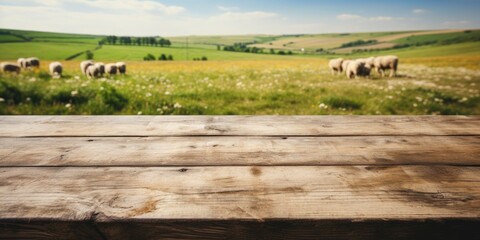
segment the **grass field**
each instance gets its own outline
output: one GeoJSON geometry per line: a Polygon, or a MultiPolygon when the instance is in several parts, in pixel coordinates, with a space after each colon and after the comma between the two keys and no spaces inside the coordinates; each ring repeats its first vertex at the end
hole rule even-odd
{"type": "MultiPolygon", "coordinates": [[[[214,114],[306,114],[310,115],[329,114],[480,114],[480,71],[457,67],[432,68],[417,64],[403,64],[399,73],[400,77],[391,79],[374,76],[370,79],[346,79],[343,75],[331,76],[326,66],[326,60],[313,60],[284,60],[181,62],[128,62],[129,75],[89,80],[82,76],[78,69],[78,62],[73,61],[66,64],[66,76],[61,79],[51,79],[44,70],[17,75],[0,75],[0,114],[214,114]]],[[[480,60],[476,57],[470,60],[480,60]]]]}
{"type": "MultiPolygon", "coordinates": [[[[199,37],[190,43],[188,53],[178,38],[170,48],[139,46],[105,45],[94,52],[95,61],[127,61],[128,72],[127,76],[115,76],[89,80],[79,72],[79,62],[85,58],[84,54],[70,61],[63,60],[72,55],[97,48],[98,36],[33,32],[15,32],[16,35],[0,34],[0,60],[15,61],[19,57],[38,56],[42,62],[40,71],[22,71],[20,75],[0,73],[0,114],[208,114],[212,115],[235,114],[305,114],[309,115],[326,114],[480,114],[480,42],[469,39],[450,44],[437,44],[440,40],[459,39],[466,32],[442,32],[435,35],[421,32],[412,37],[411,32],[346,34],[335,34],[288,36],[251,36],[199,37]],[[214,43],[219,40],[226,44],[241,40],[263,42],[302,39],[290,45],[296,47],[317,47],[318,42],[326,41],[324,47],[334,44],[320,38],[337,39],[335,44],[356,39],[387,38],[398,43],[430,42],[438,35],[437,43],[391,50],[382,50],[350,54],[298,54],[286,56],[218,51],[214,43]],[[328,59],[338,57],[353,58],[393,54],[400,56],[399,78],[381,78],[375,74],[369,79],[348,79],[343,75],[332,76],[327,66],[328,59]],[[47,72],[48,62],[61,60],[64,67],[64,76],[59,79],[52,79],[47,72]],[[173,54],[175,61],[160,61],[146,62],[141,60],[148,52],[157,57],[161,54],[173,54]],[[190,59],[206,56],[210,61],[198,62],[190,59]],[[8,42],[17,38],[22,42],[8,42]]],[[[474,31],[468,37],[477,36],[478,32],[474,31]]]]}

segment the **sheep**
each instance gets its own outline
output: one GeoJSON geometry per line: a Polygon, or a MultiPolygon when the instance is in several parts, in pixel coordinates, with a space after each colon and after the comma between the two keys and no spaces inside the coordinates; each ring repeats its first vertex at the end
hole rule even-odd
{"type": "Polygon", "coordinates": [[[366,67],[367,66],[371,68],[374,68],[374,63],[375,57],[370,57],[366,59],[365,60],[366,67]]]}
{"type": "Polygon", "coordinates": [[[397,56],[389,55],[391,56],[386,56],[376,57],[374,60],[374,66],[378,74],[384,77],[385,73],[384,73],[386,69],[390,69],[390,77],[394,77],[398,68],[398,64],[399,60],[397,56]]]}
{"type": "Polygon", "coordinates": [[[105,67],[105,72],[109,74],[109,75],[113,75],[117,74],[117,67],[115,63],[108,63],[110,64],[106,64],[105,67]]]}
{"type": "Polygon", "coordinates": [[[13,63],[6,62],[2,62],[1,64],[0,62],[0,68],[2,72],[7,73],[12,73],[14,72],[18,74],[19,72],[20,74],[20,66],[17,65],[13,63]]]}
{"type": "Polygon", "coordinates": [[[94,78],[96,78],[100,76],[100,70],[99,66],[95,65],[89,65],[86,70],[86,74],[89,79],[94,78]]]}
{"type": "Polygon", "coordinates": [[[125,74],[126,72],[126,64],[123,62],[117,62],[116,64],[118,72],[121,74],[125,74]]]}
{"type": "Polygon", "coordinates": [[[348,67],[348,65],[353,61],[351,60],[344,60],[342,64],[342,70],[345,70],[346,71],[348,67]]]}
{"type": "Polygon", "coordinates": [[[59,62],[52,62],[51,64],[50,62],[49,68],[50,74],[54,77],[60,77],[62,74],[63,68],[61,63],[59,62]]]}
{"type": "Polygon", "coordinates": [[[338,72],[339,73],[343,72],[342,66],[343,60],[344,62],[343,58],[339,58],[337,59],[333,59],[329,61],[329,68],[331,69],[332,75],[333,75],[338,72]]]}
{"type": "Polygon", "coordinates": [[[102,76],[105,74],[105,64],[101,62],[93,64],[99,68],[99,75],[102,76]]]}
{"type": "Polygon", "coordinates": [[[356,78],[361,77],[368,77],[370,74],[371,68],[364,63],[366,62],[362,59],[357,59],[359,60],[351,61],[348,65],[346,71],[346,76],[350,79],[354,77],[356,78]]]}
{"type": "Polygon", "coordinates": [[[26,68],[26,59],[24,58],[20,58],[17,60],[18,66],[20,66],[22,68],[26,68]]]}
{"type": "Polygon", "coordinates": [[[28,68],[39,68],[40,66],[40,60],[38,58],[34,57],[30,57],[25,60],[25,67],[28,68]]]}
{"type": "Polygon", "coordinates": [[[95,63],[91,60],[85,60],[87,61],[82,61],[80,64],[80,68],[82,73],[85,75],[87,75],[87,69],[89,66],[94,64],[95,63]]]}

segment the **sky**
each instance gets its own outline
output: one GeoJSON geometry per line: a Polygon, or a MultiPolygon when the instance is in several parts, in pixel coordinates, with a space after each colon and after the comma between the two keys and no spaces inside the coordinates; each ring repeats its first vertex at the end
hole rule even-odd
{"type": "Polygon", "coordinates": [[[417,30],[440,29],[480,29],[480,0],[457,0],[453,1],[437,0],[409,0],[389,1],[381,0],[355,1],[338,0],[332,1],[318,0],[179,0],[0,0],[0,28],[107,35],[152,36],[222,35],[265,34],[301,34],[417,30]]]}

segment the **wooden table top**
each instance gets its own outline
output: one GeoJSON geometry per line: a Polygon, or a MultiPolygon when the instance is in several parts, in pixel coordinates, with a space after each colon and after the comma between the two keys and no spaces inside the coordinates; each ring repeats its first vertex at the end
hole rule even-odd
{"type": "Polygon", "coordinates": [[[0,236],[67,236],[79,239],[158,238],[249,238],[330,237],[338,239],[380,237],[393,232],[398,237],[420,236],[435,228],[439,238],[473,236],[480,225],[480,116],[1,116],[0,121],[0,236]]]}

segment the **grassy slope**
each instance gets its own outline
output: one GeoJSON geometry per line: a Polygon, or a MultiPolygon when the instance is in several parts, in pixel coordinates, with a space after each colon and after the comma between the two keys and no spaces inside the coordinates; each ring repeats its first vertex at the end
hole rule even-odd
{"type": "Polygon", "coordinates": [[[81,44],[63,43],[57,42],[53,43],[39,42],[29,42],[25,43],[6,43],[0,44],[0,53],[1,51],[0,60],[14,60],[20,57],[28,57],[35,56],[45,60],[63,60],[77,53],[82,52],[88,49],[93,49],[97,46],[94,44],[81,44]]]}
{"type": "MultiPolygon", "coordinates": [[[[480,35],[480,31],[476,30],[469,34],[458,32],[442,33],[442,31],[436,31],[437,34],[426,34],[430,32],[388,32],[368,33],[283,36],[252,35],[238,36],[195,36],[189,37],[189,59],[198,58],[205,56],[210,60],[263,60],[284,59],[290,57],[265,54],[253,54],[218,51],[214,44],[231,44],[235,42],[265,42],[257,46],[291,49],[298,49],[303,47],[312,49],[337,47],[343,43],[360,39],[390,39],[392,43],[410,43],[431,41],[433,39],[442,40],[471,38],[480,35]],[[410,36],[415,33],[418,36],[410,36]]],[[[4,32],[9,31],[25,37],[31,38],[32,42],[6,43],[1,42],[22,39],[11,35],[0,34],[0,60],[13,60],[19,57],[32,56],[37,56],[42,59],[51,60],[62,60],[74,54],[95,48],[100,36],[27,31],[7,30],[0,30],[4,32]]],[[[106,46],[95,52],[95,59],[100,61],[117,60],[133,61],[142,60],[144,56],[150,53],[158,57],[161,53],[173,55],[175,60],[186,60],[186,54],[183,37],[172,38],[173,46],[169,48],[165,48],[142,46],[106,46]]],[[[441,46],[432,45],[393,50],[371,52],[371,53],[349,55],[344,53],[335,55],[321,55],[320,57],[332,58],[339,56],[351,57],[377,55],[392,54],[410,58],[458,55],[470,55],[479,54],[479,41],[475,42],[441,46]]],[[[315,57],[319,56],[297,55],[292,58],[315,57]]],[[[86,57],[82,54],[76,60],[81,60],[86,57]]]]}

